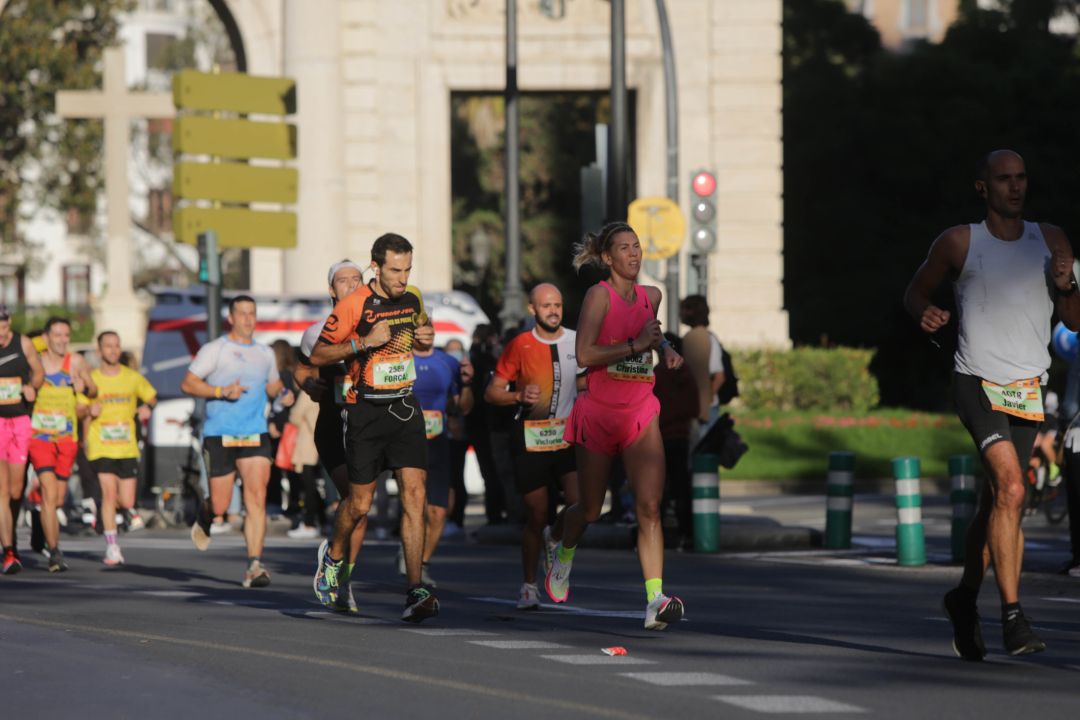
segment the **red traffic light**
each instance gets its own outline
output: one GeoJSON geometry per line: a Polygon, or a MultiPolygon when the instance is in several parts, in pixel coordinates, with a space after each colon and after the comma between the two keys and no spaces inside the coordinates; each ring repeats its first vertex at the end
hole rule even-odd
{"type": "Polygon", "coordinates": [[[692,183],[692,189],[699,197],[707,197],[713,194],[716,189],[716,178],[712,173],[705,171],[700,171],[694,177],[692,183]]]}

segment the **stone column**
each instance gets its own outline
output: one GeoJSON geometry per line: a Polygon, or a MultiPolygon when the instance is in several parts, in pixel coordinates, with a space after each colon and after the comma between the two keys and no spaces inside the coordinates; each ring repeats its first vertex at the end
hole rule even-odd
{"type": "Polygon", "coordinates": [[[343,81],[341,67],[340,0],[310,0],[285,3],[285,74],[297,80],[297,101],[299,196],[297,207],[298,219],[298,247],[285,253],[284,288],[286,293],[322,293],[326,291],[326,272],[330,265],[346,255],[343,108],[343,81]]]}

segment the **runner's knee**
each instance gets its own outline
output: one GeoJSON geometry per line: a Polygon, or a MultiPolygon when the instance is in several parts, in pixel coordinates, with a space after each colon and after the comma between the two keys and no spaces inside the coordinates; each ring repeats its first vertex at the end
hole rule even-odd
{"type": "Polygon", "coordinates": [[[998,488],[995,494],[995,507],[1013,510],[1018,510],[1022,508],[1025,500],[1025,488],[1022,480],[1018,475],[1014,478],[1011,477],[999,483],[998,488]]]}

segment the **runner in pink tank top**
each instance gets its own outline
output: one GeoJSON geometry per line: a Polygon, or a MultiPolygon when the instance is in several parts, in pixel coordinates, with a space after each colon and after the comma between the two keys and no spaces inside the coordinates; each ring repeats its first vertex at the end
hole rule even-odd
{"type": "Polygon", "coordinates": [[[574,265],[595,264],[608,271],[611,278],[592,287],[586,295],[580,315],[576,339],[577,363],[588,368],[587,391],[577,398],[563,437],[576,446],[580,500],[562,511],[551,532],[550,564],[545,581],[545,589],[554,602],[566,602],[569,592],[569,576],[575,548],[588,525],[599,517],[614,456],[621,456],[634,491],[638,528],[638,552],[646,588],[645,629],[661,630],[682,618],[683,605],[680,599],[662,594],[663,544],[660,510],[665,478],[665,456],[658,424],[659,404],[653,392],[653,352],[660,351],[667,367],[678,368],[683,360],[663,339],[655,313],[662,296],[659,288],[636,284],[642,258],[641,244],[632,228],[624,223],[610,223],[595,234],[589,234],[575,249],[574,265]]]}

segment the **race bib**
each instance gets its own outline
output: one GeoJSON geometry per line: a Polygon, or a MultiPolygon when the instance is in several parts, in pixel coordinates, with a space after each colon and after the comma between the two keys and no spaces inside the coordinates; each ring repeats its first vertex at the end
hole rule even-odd
{"type": "Polygon", "coordinates": [[[564,439],[564,432],[566,421],[563,417],[544,420],[525,420],[524,425],[524,439],[527,452],[547,452],[560,450],[570,446],[564,439]]]}
{"type": "Polygon", "coordinates": [[[99,437],[102,443],[107,444],[128,444],[132,441],[131,424],[126,422],[120,422],[118,423],[104,423],[100,424],[99,437]]]}
{"type": "Polygon", "coordinates": [[[372,388],[378,390],[395,390],[410,386],[416,379],[414,356],[410,354],[374,359],[372,363],[372,388]]]}
{"type": "Polygon", "coordinates": [[[69,431],[69,420],[66,414],[58,412],[39,411],[33,413],[31,423],[32,429],[41,434],[54,434],[65,433],[69,431]]]}
{"type": "Polygon", "coordinates": [[[633,355],[608,366],[607,370],[609,377],[615,380],[635,382],[652,382],[654,374],[651,349],[641,353],[633,355]]]}
{"type": "Polygon", "coordinates": [[[1042,392],[1039,378],[1018,381],[1004,386],[994,384],[982,379],[983,390],[995,411],[1003,412],[1023,419],[1040,422],[1044,421],[1044,414],[1042,392]]]}
{"type": "Polygon", "coordinates": [[[433,439],[443,434],[444,430],[444,414],[440,411],[423,410],[425,425],[425,430],[427,439],[433,439]]]}
{"type": "Polygon", "coordinates": [[[22,382],[21,378],[15,377],[0,378],[0,405],[16,404],[22,402],[22,382]]]}
{"type": "Polygon", "coordinates": [[[226,435],[222,436],[222,446],[226,448],[249,447],[259,447],[261,444],[261,435],[257,433],[253,434],[241,435],[226,435]]]}

